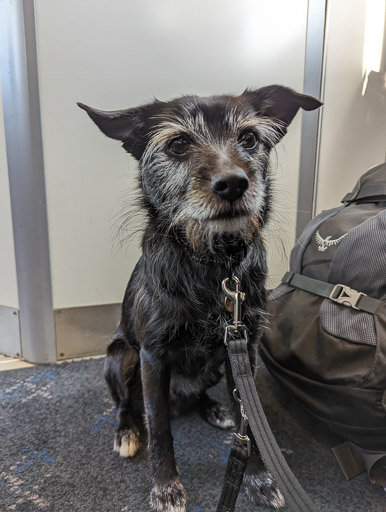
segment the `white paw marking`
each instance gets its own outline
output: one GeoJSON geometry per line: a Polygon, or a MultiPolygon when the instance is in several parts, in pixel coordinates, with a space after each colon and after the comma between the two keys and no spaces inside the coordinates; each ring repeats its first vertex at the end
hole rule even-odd
{"type": "Polygon", "coordinates": [[[219,420],[219,426],[220,426],[225,429],[230,429],[235,427],[235,423],[232,418],[228,417],[229,418],[224,418],[223,420],[219,420]]]}
{"type": "Polygon", "coordinates": [[[183,487],[178,478],[167,485],[163,486],[154,486],[151,492],[150,503],[151,508],[157,512],[186,512],[186,495],[183,487]]]}
{"type": "Polygon", "coordinates": [[[276,510],[285,507],[285,500],[279,488],[272,478],[265,473],[259,475],[244,475],[244,488],[247,495],[252,503],[266,505],[276,510]]]}
{"type": "Polygon", "coordinates": [[[276,509],[280,509],[285,507],[285,499],[280,490],[276,489],[273,493],[272,499],[269,501],[269,505],[273,508],[276,509]]]}
{"type": "Polygon", "coordinates": [[[132,430],[128,430],[121,435],[119,440],[118,436],[115,437],[114,442],[113,450],[118,453],[121,457],[125,458],[130,457],[134,457],[140,448],[140,444],[139,437],[138,433],[132,430]]]}
{"type": "Polygon", "coordinates": [[[223,429],[227,429],[234,428],[235,424],[233,418],[229,414],[226,408],[222,406],[218,406],[218,408],[214,408],[212,412],[208,417],[208,422],[213,425],[223,429]]]}

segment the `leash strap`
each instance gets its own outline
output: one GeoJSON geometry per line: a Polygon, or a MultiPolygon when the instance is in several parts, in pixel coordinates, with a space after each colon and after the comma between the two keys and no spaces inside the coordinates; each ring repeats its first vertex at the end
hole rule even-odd
{"type": "Polygon", "coordinates": [[[245,444],[239,440],[236,436],[233,436],[233,440],[224,478],[223,486],[219,502],[217,507],[216,512],[233,512],[242,482],[246,467],[248,458],[248,451],[245,444]]]}
{"type": "MultiPolygon", "coordinates": [[[[234,380],[242,403],[249,421],[249,426],[255,439],[261,457],[264,463],[278,483],[289,505],[297,512],[317,512],[317,509],[292,472],[284,458],[282,453],[270,428],[257,393],[248,355],[246,339],[230,339],[228,341],[228,354],[230,361],[234,380]]],[[[218,508],[217,512],[222,511],[227,512],[235,509],[218,508]]]]}
{"type": "Polygon", "coordinates": [[[262,460],[278,483],[288,503],[295,512],[318,512],[315,506],[295,477],[286,462],[270,428],[257,393],[250,363],[247,345],[247,328],[241,321],[241,304],[246,298],[246,294],[240,290],[240,280],[233,274],[231,278],[225,278],[222,282],[222,289],[225,294],[225,305],[228,311],[233,312],[233,322],[226,325],[224,342],[227,347],[233,377],[235,384],[234,397],[240,404],[241,421],[239,433],[234,435],[230,460],[228,463],[221,497],[218,505],[217,512],[233,512],[245,470],[250,448],[250,441],[247,430],[249,424],[262,460]],[[246,445],[247,455],[241,450],[240,443],[246,445]],[[233,282],[233,287],[228,286],[233,282]]]}

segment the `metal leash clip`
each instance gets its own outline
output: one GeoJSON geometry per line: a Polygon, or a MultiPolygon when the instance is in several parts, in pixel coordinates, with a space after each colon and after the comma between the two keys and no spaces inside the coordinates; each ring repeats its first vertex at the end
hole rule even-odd
{"type": "Polygon", "coordinates": [[[233,274],[231,279],[225,278],[222,282],[222,289],[225,294],[225,306],[228,311],[233,312],[233,322],[225,327],[224,343],[227,347],[229,336],[233,336],[242,334],[245,340],[248,341],[247,330],[245,325],[240,321],[241,315],[241,304],[246,298],[246,294],[240,290],[240,280],[233,274]],[[231,280],[235,284],[235,289],[228,288],[231,280]]]}
{"type": "Polygon", "coordinates": [[[251,441],[247,434],[248,424],[248,418],[245,412],[243,405],[239,396],[236,387],[233,392],[234,399],[240,404],[240,410],[241,418],[240,422],[239,431],[234,433],[234,435],[236,438],[247,446],[247,454],[249,458],[251,455],[251,441]]]}

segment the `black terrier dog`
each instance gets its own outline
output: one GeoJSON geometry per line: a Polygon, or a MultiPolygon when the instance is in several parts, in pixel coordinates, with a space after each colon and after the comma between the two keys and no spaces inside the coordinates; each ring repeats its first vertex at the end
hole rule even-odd
{"type": "MultiPolygon", "coordinates": [[[[104,112],[79,103],[105,135],[123,142],[123,148],[139,161],[139,186],[142,204],[147,213],[142,242],[142,255],[130,279],[123,302],[121,323],[107,353],[105,376],[118,411],[119,424],[113,447],[122,457],[134,457],[147,431],[153,481],[150,500],[151,507],[156,511],[181,512],[186,510],[186,495],[176,468],[169,417],[195,407],[206,421],[220,428],[232,428],[235,422],[225,408],[208,396],[207,389],[219,382],[225,366],[229,391],[234,387],[224,344],[224,328],[231,314],[225,309],[221,281],[233,272],[240,280],[247,299],[243,308],[243,320],[249,332],[249,353],[253,369],[265,310],[266,294],[264,286],[267,272],[266,257],[261,233],[268,219],[271,202],[270,151],[285,134],[288,126],[299,109],[314,110],[322,104],[316,99],[281,86],[269,86],[256,90],[247,90],[239,96],[224,95],[203,98],[188,96],[165,102],[157,101],[127,110],[104,112]]],[[[244,482],[251,499],[279,508],[284,505],[284,499],[271,477],[262,471],[256,453],[249,462],[244,482]]]]}

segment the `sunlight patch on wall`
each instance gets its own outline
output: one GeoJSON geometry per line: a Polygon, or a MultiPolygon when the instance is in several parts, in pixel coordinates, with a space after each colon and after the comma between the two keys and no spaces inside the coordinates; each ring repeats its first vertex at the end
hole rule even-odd
{"type": "Polygon", "coordinates": [[[384,43],[385,7],[386,3],[385,0],[367,0],[366,7],[365,37],[364,38],[363,65],[362,65],[364,81],[363,83],[362,96],[366,93],[369,75],[373,71],[379,73],[381,70],[382,55],[384,50],[384,43]]]}

